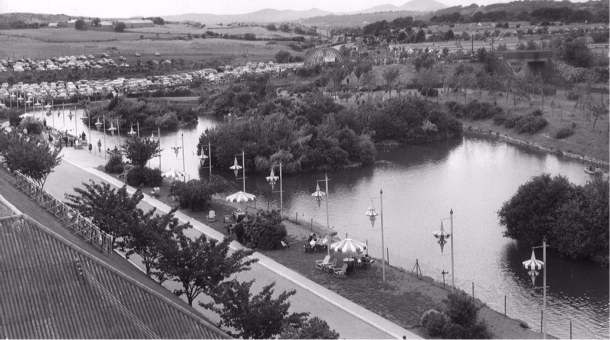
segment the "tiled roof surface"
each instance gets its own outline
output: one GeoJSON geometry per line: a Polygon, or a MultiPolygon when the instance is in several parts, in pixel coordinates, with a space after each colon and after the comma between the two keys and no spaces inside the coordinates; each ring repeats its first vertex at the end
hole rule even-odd
{"type": "Polygon", "coordinates": [[[227,338],[226,334],[187,311],[158,295],[139,285],[98,261],[89,257],[59,237],[49,232],[43,227],[25,217],[10,222],[5,220],[0,222],[0,338],[227,338]],[[82,268],[83,275],[79,274],[79,264],[82,268]]]}

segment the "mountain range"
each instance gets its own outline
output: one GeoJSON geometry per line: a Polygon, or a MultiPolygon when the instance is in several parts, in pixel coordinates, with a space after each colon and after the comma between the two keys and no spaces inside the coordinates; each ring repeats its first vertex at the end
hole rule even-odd
{"type": "Polygon", "coordinates": [[[364,14],[382,12],[401,12],[405,11],[414,12],[430,12],[449,7],[435,0],[412,0],[400,6],[390,5],[392,4],[381,5],[358,11],[337,13],[330,12],[314,8],[307,10],[285,10],[265,9],[249,13],[242,14],[222,15],[203,13],[192,13],[176,15],[162,16],[167,21],[192,21],[207,24],[238,22],[274,22],[291,21],[331,15],[349,15],[364,14]]]}

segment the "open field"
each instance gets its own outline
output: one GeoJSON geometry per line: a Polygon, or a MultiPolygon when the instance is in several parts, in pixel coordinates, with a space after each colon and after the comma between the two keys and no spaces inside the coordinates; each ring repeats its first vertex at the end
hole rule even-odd
{"type": "MultiPolygon", "coordinates": [[[[11,30],[12,35],[5,35],[6,30],[0,31],[0,59],[13,58],[27,58],[44,59],[52,57],[71,55],[108,53],[112,58],[116,58],[120,55],[126,57],[128,64],[135,63],[138,59],[144,61],[151,60],[180,59],[196,61],[203,61],[210,58],[218,57],[227,59],[227,63],[239,64],[248,61],[262,61],[266,62],[274,59],[274,55],[280,50],[289,50],[289,48],[281,43],[269,45],[264,41],[253,41],[218,39],[173,40],[140,39],[140,33],[122,33],[91,31],[76,31],[72,29],[53,29],[33,30],[11,30]],[[54,32],[57,37],[52,41],[39,40],[54,32]],[[33,37],[24,37],[15,35],[15,33],[25,31],[33,37]],[[142,53],[140,58],[133,56],[137,52],[142,53]],[[159,52],[162,56],[156,57],[155,52],[159,52]]],[[[292,50],[292,55],[299,55],[292,50]]]]}
{"type": "Polygon", "coordinates": [[[208,26],[201,28],[185,24],[166,24],[164,25],[158,25],[151,27],[127,29],[126,32],[142,34],[148,35],[153,34],[163,38],[166,35],[203,34],[207,31],[211,31],[218,34],[241,35],[248,33],[255,34],[257,38],[262,38],[266,39],[277,38],[295,37],[300,36],[292,33],[286,33],[278,30],[274,32],[270,31],[263,27],[259,26],[208,26]]]}

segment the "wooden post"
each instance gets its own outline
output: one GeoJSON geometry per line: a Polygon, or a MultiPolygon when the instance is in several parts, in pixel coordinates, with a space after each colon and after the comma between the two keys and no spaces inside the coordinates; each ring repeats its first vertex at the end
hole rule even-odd
{"type": "Polygon", "coordinates": [[[295,224],[298,224],[298,212],[296,212],[295,215],[295,224]]]}
{"type": "Polygon", "coordinates": [[[572,322],[571,319],[569,323],[570,329],[570,337],[568,338],[572,339],[572,322]]]}
{"type": "Polygon", "coordinates": [[[387,257],[386,255],[387,259],[387,263],[389,266],[389,248],[386,248],[387,257]]]}
{"type": "Polygon", "coordinates": [[[542,334],[543,332],[543,322],[544,314],[544,310],[541,310],[541,317],[540,328],[542,334]]]}
{"type": "Polygon", "coordinates": [[[507,297],[508,296],[504,295],[504,314],[506,317],[507,313],[507,305],[506,307],[507,303],[507,297]]]}
{"type": "Polygon", "coordinates": [[[474,282],[472,282],[472,299],[474,300],[475,297],[474,292],[474,282]]]}
{"type": "Polygon", "coordinates": [[[311,218],[310,221],[310,229],[312,232],[313,228],[313,218],[311,218]]]}

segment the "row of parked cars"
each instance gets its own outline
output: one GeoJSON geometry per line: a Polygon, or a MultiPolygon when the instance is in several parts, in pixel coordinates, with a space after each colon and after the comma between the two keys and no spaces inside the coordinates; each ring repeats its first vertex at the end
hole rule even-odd
{"type": "Polygon", "coordinates": [[[172,88],[180,86],[189,86],[196,80],[211,82],[221,82],[225,80],[238,78],[242,75],[252,73],[277,72],[281,71],[287,67],[296,67],[300,65],[286,64],[279,65],[271,63],[267,64],[261,63],[249,63],[248,65],[235,67],[225,66],[223,73],[210,68],[195,71],[159,76],[151,76],[144,78],[125,78],[90,80],[43,82],[39,84],[25,84],[21,82],[12,85],[7,83],[0,84],[0,107],[7,106],[24,105],[33,106],[37,103],[53,100],[65,101],[75,98],[99,98],[118,93],[141,94],[167,88],[172,88]]]}

